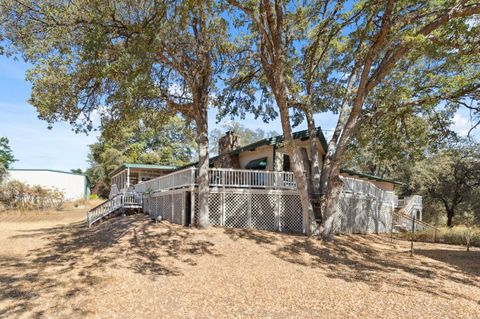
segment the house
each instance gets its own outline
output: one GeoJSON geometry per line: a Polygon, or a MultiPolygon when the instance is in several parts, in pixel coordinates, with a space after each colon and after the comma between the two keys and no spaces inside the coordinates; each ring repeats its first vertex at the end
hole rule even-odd
{"type": "Polygon", "coordinates": [[[90,193],[89,180],[85,175],[64,171],[48,169],[9,169],[7,179],[12,180],[16,180],[32,186],[37,185],[48,188],[56,188],[64,193],[65,199],[70,200],[87,199],[90,193]]]}
{"type": "MultiPolygon", "coordinates": [[[[240,147],[240,138],[233,132],[228,132],[219,140],[219,155],[210,159],[209,180],[210,187],[209,202],[209,216],[211,224],[229,227],[250,228],[301,233],[306,231],[307,223],[303,218],[302,208],[293,173],[290,168],[290,159],[285,149],[283,136],[267,138],[245,146],[240,147]]],[[[120,194],[132,193],[141,194],[143,210],[154,218],[161,217],[177,224],[188,225],[194,224],[198,215],[198,198],[196,190],[197,162],[181,167],[124,164],[115,171],[112,177],[120,194]]],[[[394,181],[343,169],[340,174],[344,184],[341,200],[338,208],[342,213],[338,231],[363,233],[370,232],[386,232],[392,228],[393,214],[397,211],[421,218],[421,198],[417,196],[399,200],[394,192],[399,183],[394,181]]],[[[310,137],[307,131],[293,133],[296,145],[304,158],[307,179],[310,175],[310,163],[311,158],[310,137]]],[[[323,132],[318,127],[317,133],[320,160],[324,158],[327,145],[323,132]]],[[[88,221],[92,223],[101,218],[101,214],[91,213],[88,221]]]]}
{"type": "Polygon", "coordinates": [[[174,166],[157,165],[147,164],[137,164],[125,163],[120,166],[112,172],[110,174],[111,185],[115,185],[119,189],[125,189],[133,185],[150,180],[154,178],[166,175],[178,169],[174,166]]]}

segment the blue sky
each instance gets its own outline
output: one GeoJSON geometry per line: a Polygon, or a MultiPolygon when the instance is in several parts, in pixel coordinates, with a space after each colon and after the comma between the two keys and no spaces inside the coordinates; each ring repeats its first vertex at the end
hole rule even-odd
{"type": "MultiPolygon", "coordinates": [[[[13,168],[44,168],[66,170],[77,168],[85,169],[87,165],[88,144],[95,143],[98,132],[93,132],[88,135],[74,133],[68,123],[56,123],[51,131],[47,127],[47,123],[37,118],[36,109],[27,103],[31,90],[31,86],[25,79],[25,73],[29,66],[25,63],[0,56],[0,136],[5,136],[9,138],[11,147],[18,161],[13,164],[13,168]]],[[[260,128],[266,131],[273,131],[282,132],[279,120],[266,124],[259,120],[255,120],[250,116],[239,122],[252,129],[260,128]]],[[[316,124],[322,127],[328,138],[336,122],[336,116],[332,114],[320,114],[315,116],[316,124]]],[[[470,125],[467,112],[458,112],[454,118],[455,124],[453,128],[461,134],[466,134],[470,125]]],[[[209,128],[214,129],[217,125],[215,121],[215,111],[211,110],[209,117],[209,128]]],[[[301,124],[296,130],[305,129],[305,124],[301,124]]]]}
{"type": "Polygon", "coordinates": [[[0,56],[0,136],[5,136],[9,138],[11,147],[18,161],[13,164],[13,168],[46,168],[64,170],[69,170],[73,168],[80,168],[84,169],[87,167],[86,158],[88,151],[88,145],[94,143],[96,139],[96,134],[85,135],[75,134],[67,123],[57,123],[52,130],[48,130],[46,121],[39,120],[35,109],[27,103],[31,90],[30,84],[24,80],[28,65],[20,61],[16,61],[0,56]]]}

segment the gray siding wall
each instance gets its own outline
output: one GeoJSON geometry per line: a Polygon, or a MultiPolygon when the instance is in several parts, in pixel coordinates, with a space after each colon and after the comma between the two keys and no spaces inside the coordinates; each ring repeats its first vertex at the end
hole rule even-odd
{"type": "Polygon", "coordinates": [[[343,193],[338,208],[339,212],[340,233],[382,233],[390,231],[392,223],[393,203],[380,201],[373,198],[358,194],[353,194],[343,193]]]}

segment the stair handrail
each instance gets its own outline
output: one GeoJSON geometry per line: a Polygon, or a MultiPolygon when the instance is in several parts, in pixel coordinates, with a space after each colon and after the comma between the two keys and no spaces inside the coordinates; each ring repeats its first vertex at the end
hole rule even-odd
{"type": "MultiPolygon", "coordinates": [[[[395,225],[395,219],[403,218],[404,219],[411,223],[413,222],[414,218],[410,215],[404,213],[400,211],[394,211],[393,214],[394,220],[393,224],[395,225]]],[[[433,225],[417,219],[415,219],[415,223],[417,226],[421,226],[419,230],[424,230],[428,228],[434,230],[434,231],[438,231],[437,227],[433,225]]],[[[410,229],[410,225],[407,225],[406,229],[410,229]]],[[[403,224],[405,223],[400,223],[403,224]]]]}
{"type": "Polygon", "coordinates": [[[375,198],[380,201],[392,203],[393,206],[396,200],[394,192],[385,190],[381,188],[369,181],[365,181],[360,179],[344,176],[340,176],[343,183],[344,191],[347,192],[361,194],[375,198]]]}
{"type": "Polygon", "coordinates": [[[124,193],[119,193],[115,195],[111,198],[94,207],[88,211],[87,216],[87,222],[89,228],[93,223],[114,211],[119,208],[125,203],[130,204],[136,204],[141,203],[141,195],[135,192],[126,192],[124,193]]]}
{"type": "Polygon", "coordinates": [[[404,214],[408,215],[411,215],[411,211],[415,208],[418,208],[418,206],[422,207],[422,200],[421,196],[415,195],[404,198],[403,200],[404,204],[406,202],[402,208],[401,206],[401,210],[404,214]]]}

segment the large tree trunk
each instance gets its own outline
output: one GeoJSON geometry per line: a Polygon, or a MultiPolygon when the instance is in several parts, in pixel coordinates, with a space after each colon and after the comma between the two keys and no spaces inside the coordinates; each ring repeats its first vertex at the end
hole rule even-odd
{"type": "Polygon", "coordinates": [[[300,151],[295,145],[288,116],[282,116],[282,123],[283,133],[288,154],[292,160],[292,170],[295,177],[295,181],[297,184],[297,189],[302,203],[303,231],[305,234],[309,235],[313,232],[312,225],[314,218],[313,209],[308,192],[308,186],[307,179],[304,173],[304,164],[300,151]]]}
{"type": "Polygon", "coordinates": [[[449,227],[453,227],[453,221],[454,213],[454,209],[452,208],[447,208],[447,226],[449,227]]]}
{"type": "Polygon", "coordinates": [[[357,70],[354,68],[348,82],[347,89],[347,93],[342,103],[337,123],[333,134],[328,144],[324,161],[322,167],[320,179],[321,208],[322,218],[322,223],[321,232],[324,237],[328,237],[332,234],[340,231],[339,227],[341,226],[342,217],[339,209],[339,203],[342,187],[342,183],[340,179],[341,157],[345,151],[357,122],[350,122],[352,116],[351,111],[350,96],[353,91],[354,85],[357,79],[357,70]],[[347,130],[349,123],[351,127],[347,130]]]}
{"type": "MultiPolygon", "coordinates": [[[[340,178],[341,160],[353,135],[355,130],[358,127],[359,115],[352,112],[333,151],[329,147],[329,151],[327,157],[324,164],[326,180],[321,185],[321,190],[323,195],[321,209],[322,207],[323,223],[321,229],[322,234],[324,237],[328,237],[333,234],[341,231],[341,227],[344,217],[340,207],[339,201],[343,184],[340,178]]],[[[322,182],[324,172],[322,170],[322,182]]]]}
{"type": "MultiPolygon", "coordinates": [[[[319,152],[317,132],[313,115],[312,109],[308,107],[305,111],[309,136],[311,152],[311,182],[312,188],[311,201],[320,201],[320,192],[321,170],[321,166],[319,152]]],[[[321,219],[321,211],[313,211],[316,219],[321,219]]]]}
{"type": "MultiPolygon", "coordinates": [[[[264,0],[259,3],[260,16],[261,24],[256,25],[264,31],[260,33],[259,43],[260,55],[260,60],[267,79],[272,90],[278,107],[280,111],[281,121],[284,137],[285,146],[290,157],[295,178],[302,205],[303,217],[303,230],[308,236],[313,231],[312,222],[314,219],[312,206],[309,195],[306,177],[304,173],[304,164],[300,152],[295,145],[291,128],[288,102],[287,85],[284,76],[285,58],[286,46],[282,39],[283,26],[284,18],[283,5],[276,1],[273,9],[269,0],[264,0]]],[[[234,1],[229,2],[238,7],[234,1]]]]}
{"type": "Polygon", "coordinates": [[[288,112],[288,108],[286,103],[286,99],[277,98],[277,103],[279,106],[281,116],[281,120],[284,137],[285,146],[289,155],[292,160],[292,170],[294,174],[298,190],[302,205],[303,228],[303,232],[310,236],[313,230],[312,223],[314,220],[313,208],[310,199],[307,180],[304,171],[304,163],[299,149],[295,146],[288,112]]]}
{"type": "Polygon", "coordinates": [[[337,161],[330,161],[325,169],[325,175],[328,177],[323,185],[325,185],[321,188],[322,194],[321,208],[322,214],[322,224],[320,231],[323,237],[328,237],[341,231],[343,216],[340,207],[340,197],[343,185],[339,176],[340,170],[340,161],[336,160],[337,161]]]}
{"type": "Polygon", "coordinates": [[[197,133],[196,140],[198,147],[199,156],[198,169],[198,177],[197,181],[198,185],[198,204],[199,210],[198,214],[197,227],[201,228],[205,228],[209,226],[209,207],[208,203],[209,193],[209,179],[208,175],[209,163],[209,156],[208,149],[209,145],[208,140],[208,119],[207,117],[208,109],[200,106],[198,106],[196,120],[196,127],[197,133]]]}

